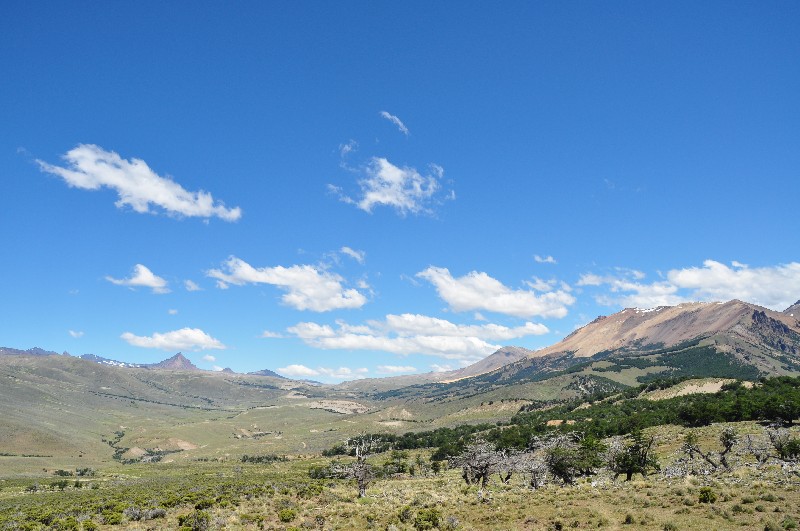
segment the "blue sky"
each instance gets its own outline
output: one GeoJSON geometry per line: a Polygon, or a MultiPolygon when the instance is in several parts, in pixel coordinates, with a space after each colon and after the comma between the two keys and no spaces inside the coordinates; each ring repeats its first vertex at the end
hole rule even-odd
{"type": "Polygon", "coordinates": [[[390,2],[110,3],[8,3],[0,17],[0,242],[1,248],[0,345],[95,354],[126,361],[155,362],[181,350],[202,368],[227,367],[243,372],[267,368],[324,381],[456,368],[482,358],[499,345],[543,348],[596,317],[628,307],[738,298],[781,310],[800,297],[800,239],[797,228],[800,157],[800,5],[794,2],[508,2],[500,8],[481,2],[390,2]]]}

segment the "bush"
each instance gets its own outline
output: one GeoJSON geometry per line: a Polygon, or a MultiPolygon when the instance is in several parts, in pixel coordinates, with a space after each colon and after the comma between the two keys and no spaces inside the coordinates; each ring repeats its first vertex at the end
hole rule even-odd
{"type": "Polygon", "coordinates": [[[210,527],[210,516],[207,512],[200,510],[196,510],[186,515],[180,516],[178,519],[178,523],[182,529],[186,529],[188,531],[207,531],[210,527]]]}
{"type": "Polygon", "coordinates": [[[103,523],[107,525],[117,525],[121,524],[123,515],[119,512],[110,512],[106,511],[102,513],[103,523]]]}
{"type": "Polygon", "coordinates": [[[398,516],[399,520],[403,523],[407,523],[411,521],[413,517],[412,508],[408,505],[404,505],[400,510],[398,516]]]}
{"type": "Polygon", "coordinates": [[[283,509],[278,512],[278,517],[281,522],[286,523],[290,522],[296,518],[297,514],[295,510],[286,508],[288,509],[283,509]]]}
{"type": "Polygon", "coordinates": [[[711,487],[702,487],[699,492],[699,502],[704,503],[712,503],[716,502],[717,498],[717,494],[713,490],[711,487]]]}
{"type": "Polygon", "coordinates": [[[87,520],[82,523],[83,529],[85,531],[95,531],[100,528],[99,527],[96,523],[91,520],[87,520]]]}
{"type": "Polygon", "coordinates": [[[441,516],[441,514],[439,510],[435,508],[424,508],[419,510],[414,521],[414,528],[418,530],[427,530],[439,527],[441,516]]]}

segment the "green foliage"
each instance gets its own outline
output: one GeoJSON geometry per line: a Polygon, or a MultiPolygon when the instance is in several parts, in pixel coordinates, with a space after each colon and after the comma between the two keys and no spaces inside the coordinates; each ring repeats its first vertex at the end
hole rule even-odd
{"type": "Polygon", "coordinates": [[[278,517],[281,522],[287,523],[292,521],[296,518],[297,514],[295,510],[289,508],[285,508],[278,512],[278,517]]]}
{"type": "Polygon", "coordinates": [[[403,523],[407,523],[411,521],[414,516],[413,511],[410,505],[405,505],[399,510],[398,515],[399,520],[403,523]]]}
{"type": "Polygon", "coordinates": [[[210,529],[210,516],[207,512],[200,510],[196,510],[188,514],[178,517],[178,523],[182,530],[185,529],[188,531],[205,531],[210,529]]]}
{"type": "Polygon", "coordinates": [[[653,437],[647,438],[643,436],[640,432],[635,432],[621,449],[611,454],[608,465],[610,470],[617,475],[623,474],[626,476],[626,480],[630,480],[634,474],[641,474],[645,476],[651,471],[659,470],[658,461],[652,450],[654,443],[653,437]]]}
{"type": "Polygon", "coordinates": [[[273,454],[254,456],[246,455],[246,454],[241,457],[241,462],[243,463],[266,464],[284,461],[288,460],[286,456],[280,456],[273,454]]]}
{"type": "Polygon", "coordinates": [[[441,513],[438,508],[432,507],[434,508],[423,508],[418,511],[413,523],[414,528],[418,530],[427,530],[437,528],[439,527],[441,518],[441,513]]]}
{"type": "Polygon", "coordinates": [[[701,503],[708,503],[710,504],[716,502],[718,497],[714,490],[710,487],[706,486],[707,487],[701,487],[698,497],[698,501],[701,503]]]}
{"type": "Polygon", "coordinates": [[[118,525],[122,523],[123,515],[121,512],[104,511],[102,514],[103,522],[108,525],[118,525]]]}

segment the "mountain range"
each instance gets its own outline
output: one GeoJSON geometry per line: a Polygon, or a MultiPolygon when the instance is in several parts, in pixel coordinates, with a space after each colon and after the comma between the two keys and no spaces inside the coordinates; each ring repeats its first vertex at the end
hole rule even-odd
{"type": "Polygon", "coordinates": [[[509,418],[523,405],[549,404],[594,393],[626,388],[659,379],[678,377],[709,377],[754,380],[767,375],[800,375],[800,323],[797,303],[782,313],[737,300],[720,303],[691,303],[647,309],[630,308],[596,319],[552,346],[535,351],[517,347],[505,347],[477,363],[455,371],[352,381],[334,385],[287,379],[267,369],[250,374],[200,370],[180,353],[156,364],[133,364],[91,355],[76,357],[36,348],[28,350],[0,348],[0,442],[0,453],[59,455],[63,457],[92,456],[101,462],[126,453],[125,448],[180,450],[206,457],[217,457],[232,452],[314,452],[338,442],[345,436],[363,431],[407,431],[474,422],[493,422],[509,418]]]}

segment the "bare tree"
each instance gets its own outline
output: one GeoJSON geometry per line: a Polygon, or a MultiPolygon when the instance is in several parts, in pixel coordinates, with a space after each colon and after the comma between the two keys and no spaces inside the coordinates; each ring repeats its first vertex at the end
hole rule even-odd
{"type": "Polygon", "coordinates": [[[331,471],[335,476],[347,479],[355,479],[357,483],[358,493],[358,498],[366,497],[366,489],[375,477],[372,465],[368,461],[369,456],[371,455],[374,449],[374,442],[371,436],[363,435],[349,439],[345,445],[355,457],[355,461],[348,463],[335,463],[331,465],[331,471]]]}
{"type": "Polygon", "coordinates": [[[723,449],[718,452],[708,451],[704,451],[699,444],[698,438],[695,432],[691,431],[685,435],[682,450],[688,457],[691,460],[699,457],[709,465],[712,471],[716,471],[720,467],[730,470],[731,466],[728,457],[734,447],[739,441],[739,435],[733,427],[728,426],[724,428],[719,437],[719,441],[723,449]]]}
{"type": "Polygon", "coordinates": [[[462,468],[462,477],[467,485],[480,484],[481,488],[486,488],[491,474],[495,472],[500,461],[500,454],[495,450],[493,445],[482,439],[476,439],[473,443],[469,444],[461,454],[449,460],[448,464],[449,468],[462,468]]]}

